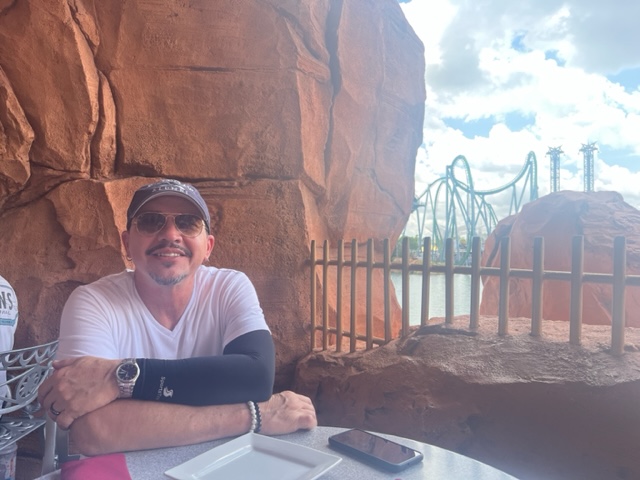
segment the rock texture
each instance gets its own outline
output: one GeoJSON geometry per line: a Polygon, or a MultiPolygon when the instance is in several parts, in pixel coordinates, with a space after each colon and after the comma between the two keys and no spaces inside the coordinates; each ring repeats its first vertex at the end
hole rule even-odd
{"type": "MultiPolygon", "coordinates": [[[[584,235],[584,273],[613,273],[613,247],[615,236],[626,236],[626,266],[628,275],[640,275],[640,212],[623,201],[622,196],[615,192],[594,192],[588,193],[564,191],[551,194],[525,205],[520,213],[502,220],[486,241],[482,262],[484,266],[500,266],[499,242],[505,235],[511,238],[510,268],[532,269],[534,237],[544,237],[544,270],[571,272],[571,253],[573,235],[584,235]]],[[[611,324],[611,312],[612,286],[585,282],[583,289],[583,324],[611,324]]],[[[553,320],[570,320],[570,282],[546,279],[543,285],[543,318],[553,320]]],[[[531,317],[531,280],[511,279],[509,289],[509,315],[516,317],[531,317]]],[[[499,295],[499,277],[486,277],[484,282],[480,310],[481,314],[496,315],[498,311],[499,295]]],[[[628,286],[625,297],[626,326],[640,327],[640,289],[628,286]]]]}
{"type": "Polygon", "coordinates": [[[451,326],[431,325],[420,328],[408,337],[370,351],[342,354],[323,352],[313,353],[300,362],[296,375],[295,389],[313,398],[321,425],[357,427],[404,436],[450,449],[495,466],[523,480],[550,480],[579,479],[588,480],[640,478],[640,462],[636,452],[640,436],[640,418],[637,414],[637,400],[640,394],[640,330],[631,328],[627,332],[627,353],[620,359],[609,354],[610,326],[584,326],[582,347],[568,345],[568,323],[544,321],[545,341],[531,337],[529,319],[511,319],[509,336],[497,337],[497,318],[481,317],[479,332],[468,331],[468,317],[457,317],[451,326]]]}
{"type": "Polygon", "coordinates": [[[0,241],[3,246],[0,270],[20,295],[21,317],[17,346],[56,338],[60,310],[71,289],[126,267],[118,233],[124,228],[124,212],[134,188],[159,176],[175,177],[193,182],[201,189],[214,218],[217,241],[212,264],[245,270],[255,284],[277,344],[279,384],[290,381],[296,359],[307,352],[309,333],[309,240],[398,238],[412,207],[415,152],[421,143],[425,97],[423,48],[394,0],[210,1],[175,2],[70,0],[0,2],[0,241]]]}
{"type": "Polygon", "coordinates": [[[8,197],[20,191],[24,186],[29,178],[31,171],[29,160],[29,153],[34,137],[33,130],[28,122],[17,98],[5,73],[0,66],[0,166],[0,209],[8,197]]]}

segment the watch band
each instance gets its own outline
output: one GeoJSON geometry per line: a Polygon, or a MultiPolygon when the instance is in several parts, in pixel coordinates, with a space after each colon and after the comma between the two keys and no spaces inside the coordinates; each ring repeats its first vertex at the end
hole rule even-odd
{"type": "Polygon", "coordinates": [[[133,391],[135,386],[135,382],[129,382],[127,383],[120,383],[119,386],[119,398],[131,398],[133,395],[133,391]]]}

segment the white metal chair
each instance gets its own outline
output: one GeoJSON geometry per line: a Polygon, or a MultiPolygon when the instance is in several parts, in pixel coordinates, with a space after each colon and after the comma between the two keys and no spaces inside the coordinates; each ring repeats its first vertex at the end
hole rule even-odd
{"type": "Polygon", "coordinates": [[[58,347],[58,340],[52,342],[31,347],[7,351],[0,353],[0,371],[5,374],[0,376],[0,450],[13,444],[23,437],[45,424],[45,418],[35,418],[33,414],[41,408],[36,400],[39,387],[51,370],[51,364],[58,347]]]}
{"type": "Polygon", "coordinates": [[[57,470],[61,464],[71,460],[75,460],[81,458],[79,454],[69,455],[68,431],[57,428],[57,424],[52,419],[47,416],[44,432],[45,440],[44,453],[42,463],[42,477],[57,470]]]}

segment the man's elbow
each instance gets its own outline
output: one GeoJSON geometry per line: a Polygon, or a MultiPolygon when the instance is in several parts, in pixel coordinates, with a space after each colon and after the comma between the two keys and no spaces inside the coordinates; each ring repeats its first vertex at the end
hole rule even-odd
{"type": "Polygon", "coordinates": [[[109,443],[109,434],[108,429],[102,424],[91,418],[93,416],[89,414],[75,420],[69,431],[69,440],[74,453],[79,453],[86,456],[93,456],[117,452],[117,448],[109,443]]]}
{"type": "Polygon", "coordinates": [[[254,401],[259,402],[263,402],[268,400],[272,396],[273,392],[273,383],[266,383],[265,381],[264,385],[260,385],[256,390],[254,401]]]}
{"type": "Polygon", "coordinates": [[[274,368],[271,368],[267,365],[263,365],[262,371],[257,375],[253,382],[254,392],[254,396],[253,401],[261,402],[266,401],[272,396],[273,392],[275,376],[274,373],[274,368]]]}

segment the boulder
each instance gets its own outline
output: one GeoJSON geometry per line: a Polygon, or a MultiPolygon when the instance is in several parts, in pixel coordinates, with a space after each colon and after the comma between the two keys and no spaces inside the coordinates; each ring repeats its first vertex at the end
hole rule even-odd
{"type": "MultiPolygon", "coordinates": [[[[533,242],[535,237],[544,237],[544,270],[571,272],[572,242],[575,235],[584,235],[584,273],[613,273],[613,248],[615,236],[626,236],[626,275],[640,275],[640,211],[625,203],[621,195],[615,192],[581,192],[563,191],[547,195],[525,205],[520,213],[502,220],[486,241],[482,261],[483,266],[499,267],[500,263],[499,245],[502,237],[509,236],[511,244],[510,268],[531,269],[533,262],[533,242]]],[[[583,287],[583,324],[611,324],[612,286],[603,284],[585,283],[583,287]]],[[[569,281],[545,280],[543,284],[543,308],[542,315],[544,319],[569,321],[570,315],[570,285],[569,281]]],[[[531,280],[511,278],[509,288],[509,317],[531,317],[531,280]]],[[[496,315],[498,311],[499,295],[499,277],[484,277],[480,314],[496,315]]],[[[625,293],[626,326],[640,327],[640,289],[628,286],[625,293]]]]}

